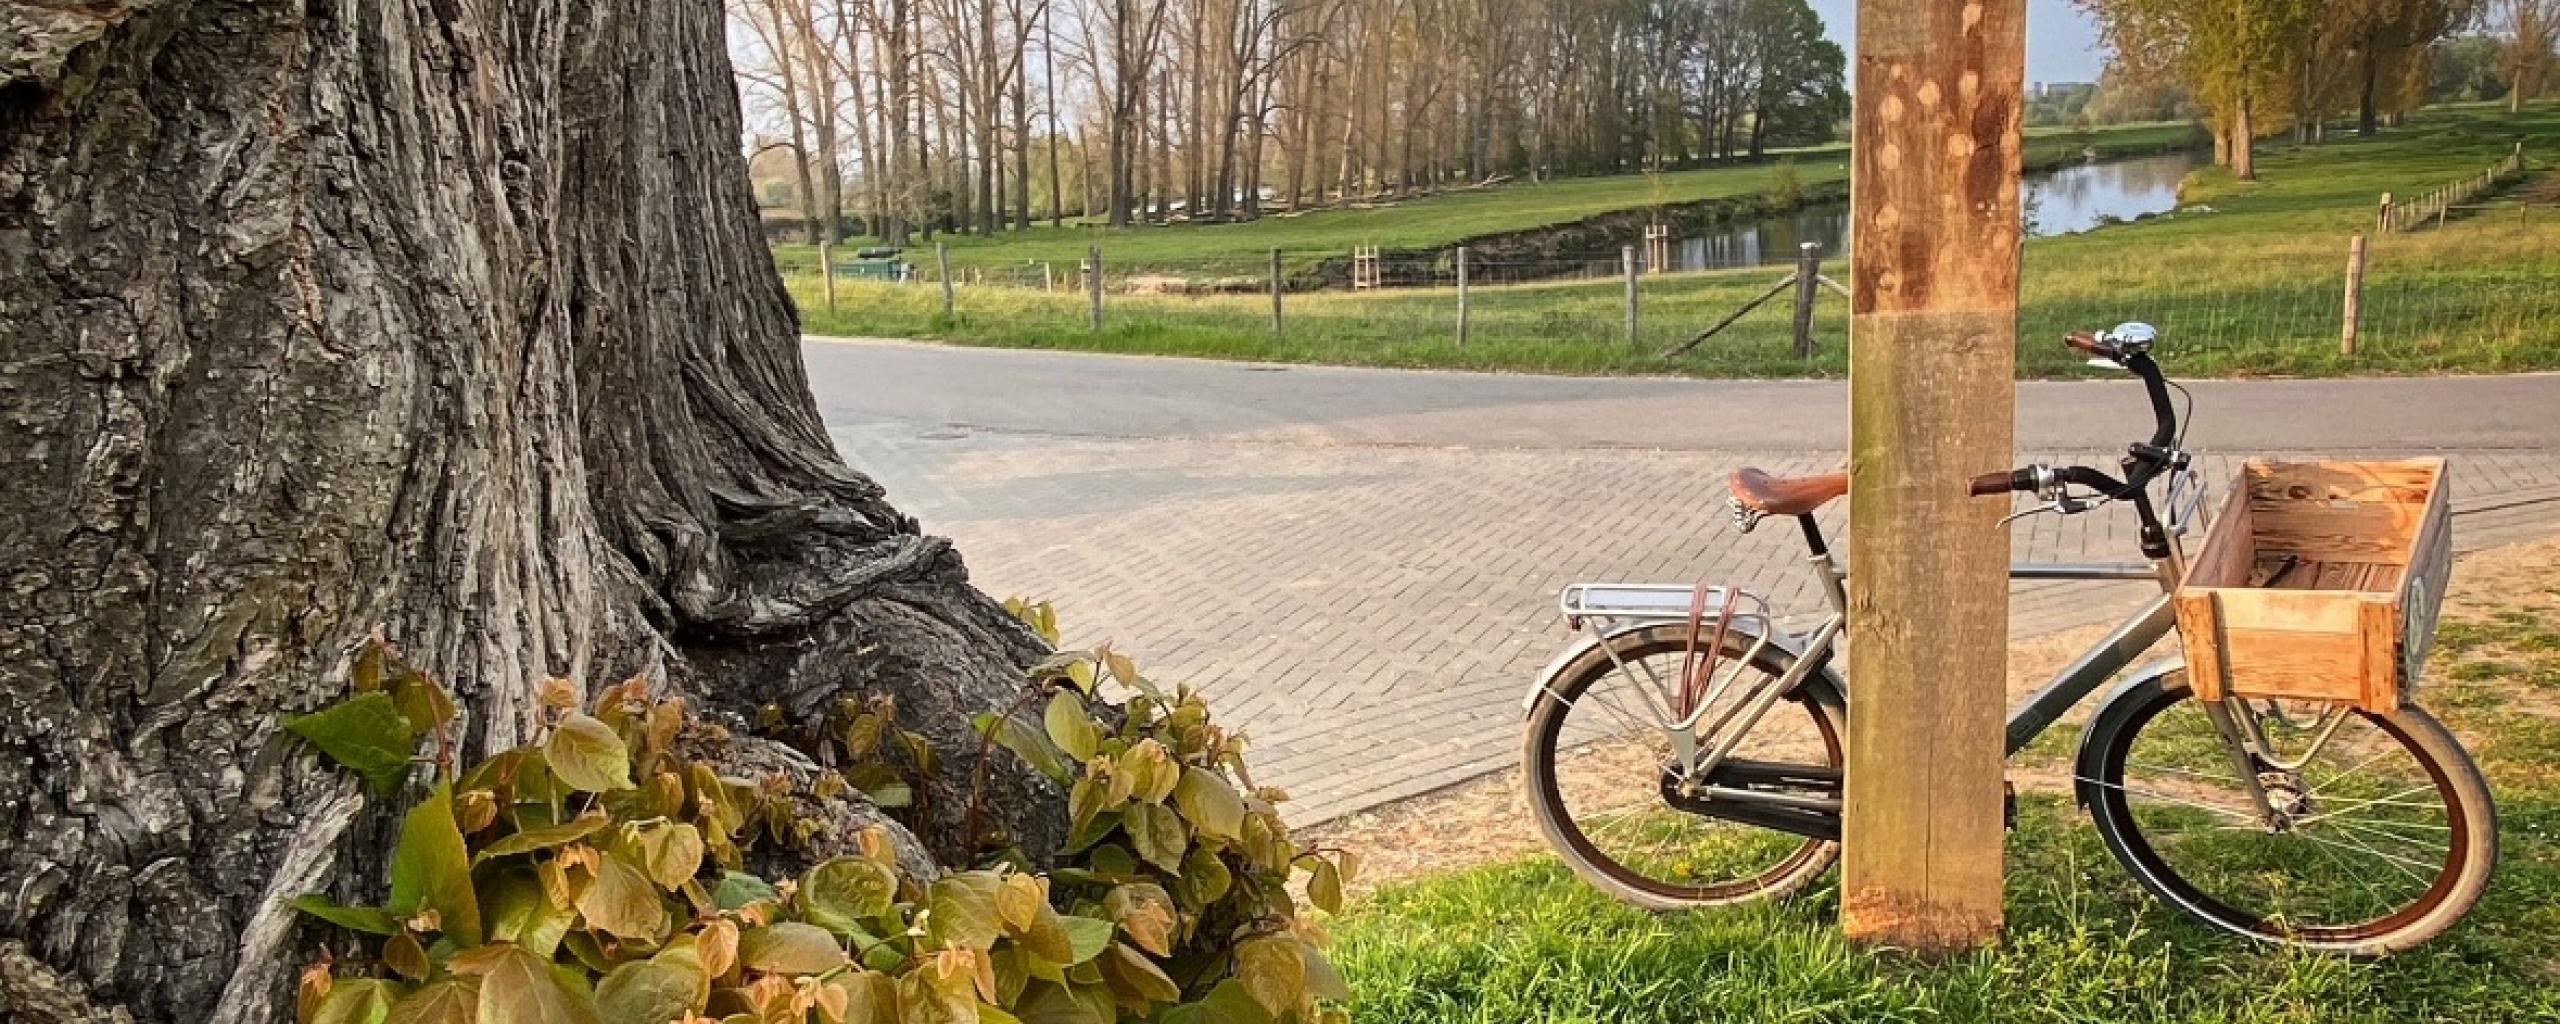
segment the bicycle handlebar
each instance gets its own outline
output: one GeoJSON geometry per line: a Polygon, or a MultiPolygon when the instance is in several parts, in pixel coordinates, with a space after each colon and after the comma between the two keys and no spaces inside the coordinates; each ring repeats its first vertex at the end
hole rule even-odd
{"type": "Polygon", "coordinates": [[[2043,475],[2033,466],[1981,475],[1970,482],[1969,493],[1977,497],[2038,490],[2040,474],[2059,483],[2078,483],[2115,498],[2144,487],[2171,465],[2171,447],[2178,439],[2178,424],[2167,381],[2156,360],[2143,350],[2128,351],[2094,332],[2076,331],[2064,336],[2065,345],[2077,351],[2115,363],[2142,380],[2155,417],[2155,430],[2148,443],[2132,446],[2126,479],[2121,481],[2089,467],[2060,467],[2043,475]]]}

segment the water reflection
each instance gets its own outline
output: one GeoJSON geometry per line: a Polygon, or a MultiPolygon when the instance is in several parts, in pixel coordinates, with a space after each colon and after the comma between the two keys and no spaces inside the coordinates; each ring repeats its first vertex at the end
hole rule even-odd
{"type": "MultiPolygon", "coordinates": [[[[2178,183],[2200,162],[2199,154],[2184,152],[2068,166],[2027,177],[2024,200],[2027,234],[2032,237],[2073,233],[2114,221],[2175,209],[2178,183]]],[[[1677,270],[1693,270],[1756,265],[1793,259],[1803,241],[1819,243],[1826,255],[1845,252],[1850,215],[1845,202],[1810,207],[1706,236],[1681,239],[1673,251],[1677,270]]]]}

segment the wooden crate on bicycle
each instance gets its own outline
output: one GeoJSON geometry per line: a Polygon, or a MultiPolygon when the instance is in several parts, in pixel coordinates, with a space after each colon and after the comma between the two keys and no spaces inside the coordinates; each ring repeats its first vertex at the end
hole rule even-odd
{"type": "Polygon", "coordinates": [[[2238,696],[2350,703],[2378,714],[2397,710],[2415,686],[2432,639],[2452,560],[2445,459],[2387,461],[2249,461],[2238,475],[2176,595],[2176,609],[2192,687],[2199,700],[2238,696]]]}

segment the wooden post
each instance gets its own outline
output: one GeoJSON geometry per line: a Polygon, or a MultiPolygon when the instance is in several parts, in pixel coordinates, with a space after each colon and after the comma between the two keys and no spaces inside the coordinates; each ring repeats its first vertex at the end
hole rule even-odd
{"type": "Polygon", "coordinates": [[[1104,317],[1103,290],[1103,277],[1104,269],[1102,249],[1098,244],[1089,248],[1087,280],[1089,296],[1089,324],[1092,331],[1099,332],[1103,329],[1104,317]]]}
{"type": "Polygon", "coordinates": [[[1795,357],[1808,360],[1814,356],[1816,347],[1813,331],[1814,307],[1819,291],[1821,258],[1821,245],[1814,242],[1802,242],[1800,248],[1796,275],[1794,281],[1796,291],[1794,317],[1795,357]]]}
{"type": "Polygon", "coordinates": [[[936,241],[936,256],[938,272],[942,288],[944,312],[946,319],[956,316],[956,284],[952,277],[946,243],[936,241]]]}
{"type": "Polygon", "coordinates": [[[1861,0],[1857,15],[1852,197],[1849,547],[1851,702],[1844,819],[1843,925],[1851,939],[1931,952],[1990,942],[2002,925],[2003,776],[2009,534],[1996,523],[2010,503],[1967,496],[1971,477],[2014,466],[2014,387],[2021,238],[2020,186],[2025,0],[1861,0]]]}
{"type": "Polygon", "coordinates": [[[1281,249],[1274,247],[1269,252],[1269,285],[1271,304],[1271,329],[1274,339],[1284,338],[1283,301],[1285,286],[1283,274],[1281,249]]]}
{"type": "Polygon", "coordinates": [[[2355,356],[2360,325],[2361,290],[2367,251],[2365,234],[2351,236],[2345,281],[2342,334],[2340,349],[2342,356],[2355,356]]]}
{"type": "Polygon", "coordinates": [[[1621,245],[1622,272],[1624,280],[1624,334],[1630,347],[1639,346],[1639,271],[1635,247],[1631,245],[1621,245]]]}
{"type": "Polygon", "coordinates": [[[2386,232],[2394,229],[2394,225],[2392,194],[2387,191],[2381,194],[2377,215],[2376,230],[2386,232]]]}
{"type": "Polygon", "coordinates": [[[822,238],[818,251],[822,279],[825,308],[831,314],[836,312],[835,270],[831,255],[832,249],[830,241],[822,238]]]}
{"type": "Polygon", "coordinates": [[[1043,261],[1041,265],[1042,271],[1043,289],[1044,293],[1054,292],[1055,288],[1053,265],[1050,261],[1043,261]]]}
{"type": "Polygon", "coordinates": [[[1461,244],[1455,248],[1455,269],[1457,296],[1457,323],[1456,340],[1459,347],[1464,347],[1468,340],[1470,327],[1469,248],[1461,244]]]}

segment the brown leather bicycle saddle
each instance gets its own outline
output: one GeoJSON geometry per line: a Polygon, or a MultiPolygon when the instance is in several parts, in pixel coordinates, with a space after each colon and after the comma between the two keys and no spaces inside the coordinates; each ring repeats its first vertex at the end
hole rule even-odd
{"type": "Polygon", "coordinates": [[[1754,467],[1741,467],[1731,475],[1730,488],[1735,499],[1757,512],[1770,515],[1801,515],[1810,513],[1848,492],[1850,478],[1846,472],[1793,477],[1776,476],[1754,467]]]}

